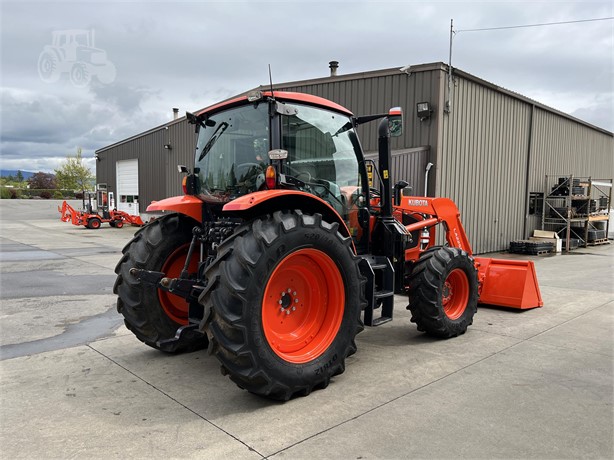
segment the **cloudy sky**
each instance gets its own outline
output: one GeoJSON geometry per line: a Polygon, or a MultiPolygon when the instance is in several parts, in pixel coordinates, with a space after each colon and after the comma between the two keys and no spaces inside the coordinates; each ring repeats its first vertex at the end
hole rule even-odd
{"type": "Polygon", "coordinates": [[[155,2],[121,1],[39,2],[2,0],[0,4],[0,26],[1,168],[50,172],[80,147],[92,168],[95,150],[171,120],[171,107],[193,111],[268,81],[268,63],[272,66],[274,81],[283,82],[327,76],[329,60],[340,60],[339,74],[448,60],[450,19],[454,20],[453,66],[614,132],[614,21],[608,20],[541,27],[472,32],[462,30],[614,17],[613,1],[445,1],[225,1],[155,2]],[[99,66],[82,71],[72,67],[73,63],[53,61],[52,35],[63,36],[62,31],[84,29],[94,32],[95,47],[105,52],[96,54],[99,66]]]}

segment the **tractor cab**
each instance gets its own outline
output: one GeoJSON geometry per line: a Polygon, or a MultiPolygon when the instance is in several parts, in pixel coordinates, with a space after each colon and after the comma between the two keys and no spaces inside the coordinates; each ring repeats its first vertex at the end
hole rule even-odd
{"type": "Polygon", "coordinates": [[[277,98],[251,97],[220,111],[208,114],[197,121],[198,137],[195,160],[196,190],[199,197],[214,209],[247,194],[270,190],[292,190],[304,192],[320,198],[342,218],[356,241],[364,232],[357,220],[358,208],[367,205],[368,188],[360,144],[356,135],[351,114],[345,110],[341,112],[328,101],[320,106],[305,98],[283,98],[284,93],[275,93],[277,98]]]}

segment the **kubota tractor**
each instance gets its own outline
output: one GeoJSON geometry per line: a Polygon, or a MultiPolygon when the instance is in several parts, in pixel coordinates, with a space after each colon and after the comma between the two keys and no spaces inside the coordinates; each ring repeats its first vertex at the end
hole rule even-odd
{"type": "Polygon", "coordinates": [[[145,225],[139,215],[131,215],[125,212],[114,209],[110,209],[109,202],[109,195],[106,190],[106,184],[103,189],[97,188],[96,192],[86,192],[83,198],[83,210],[78,210],[74,208],[65,201],[57,208],[61,215],[60,219],[64,222],[70,222],[74,225],[79,226],[83,226],[90,229],[99,229],[103,223],[109,223],[110,226],[116,228],[122,228],[125,223],[135,226],[140,226],[145,225]],[[92,203],[94,198],[97,204],[96,210],[92,203]],[[85,197],[88,201],[86,205],[85,197]]]}
{"type": "Polygon", "coordinates": [[[445,339],[465,333],[480,302],[517,308],[531,308],[543,305],[532,262],[474,258],[456,206],[450,199],[406,196],[407,182],[390,185],[390,136],[402,134],[401,110],[392,109],[389,114],[358,117],[331,101],[305,94],[273,91],[251,93],[186,116],[199,132],[194,167],[190,170],[183,165],[185,195],[152,203],[147,211],[166,211],[165,215],[140,229],[125,249],[116,270],[118,277],[113,291],[118,295],[118,311],[124,316],[126,326],[143,342],[166,353],[206,348],[220,360],[222,370],[240,387],[257,394],[284,400],[328,386],[330,378],[345,371],[345,359],[356,351],[355,336],[366,326],[377,326],[393,319],[394,293],[408,293],[412,320],[421,331],[445,339]],[[377,167],[365,160],[355,127],[379,118],[379,161],[377,167]],[[447,244],[435,246],[435,227],[443,228],[447,244]],[[379,179],[379,189],[371,189],[368,170],[379,179]]]}

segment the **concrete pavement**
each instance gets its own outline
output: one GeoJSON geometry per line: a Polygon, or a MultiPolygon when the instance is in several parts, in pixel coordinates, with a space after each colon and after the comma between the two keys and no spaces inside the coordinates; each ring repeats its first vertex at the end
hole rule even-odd
{"type": "Polygon", "coordinates": [[[358,352],[347,360],[346,373],[336,377],[328,388],[285,403],[272,402],[241,390],[219,372],[218,362],[204,351],[175,356],[163,354],[144,345],[122,326],[112,291],[114,266],[135,228],[89,230],[61,222],[53,201],[0,200],[1,297],[0,322],[0,450],[3,458],[246,458],[351,458],[613,458],[613,441],[614,245],[580,249],[568,255],[534,257],[545,307],[523,312],[480,308],[467,334],[448,341],[432,340],[414,328],[402,297],[396,299],[394,322],[366,330],[357,337],[358,352]]]}

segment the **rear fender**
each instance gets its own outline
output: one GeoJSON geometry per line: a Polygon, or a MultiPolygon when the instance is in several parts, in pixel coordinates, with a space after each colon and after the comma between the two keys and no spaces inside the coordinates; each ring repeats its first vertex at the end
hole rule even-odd
{"type": "Polygon", "coordinates": [[[192,195],[184,195],[182,196],[177,196],[153,202],[147,207],[147,212],[171,211],[186,215],[194,219],[199,222],[202,222],[203,210],[203,201],[192,195]]]}
{"type": "Polygon", "coordinates": [[[317,213],[321,214],[326,221],[330,223],[338,223],[339,227],[338,231],[345,237],[351,236],[346,224],[336,210],[323,200],[311,194],[305,192],[293,190],[268,190],[251,193],[238,198],[226,204],[223,208],[223,213],[233,216],[249,219],[254,218],[260,215],[269,214],[279,210],[290,209],[299,209],[306,213],[312,214],[317,213]]]}

